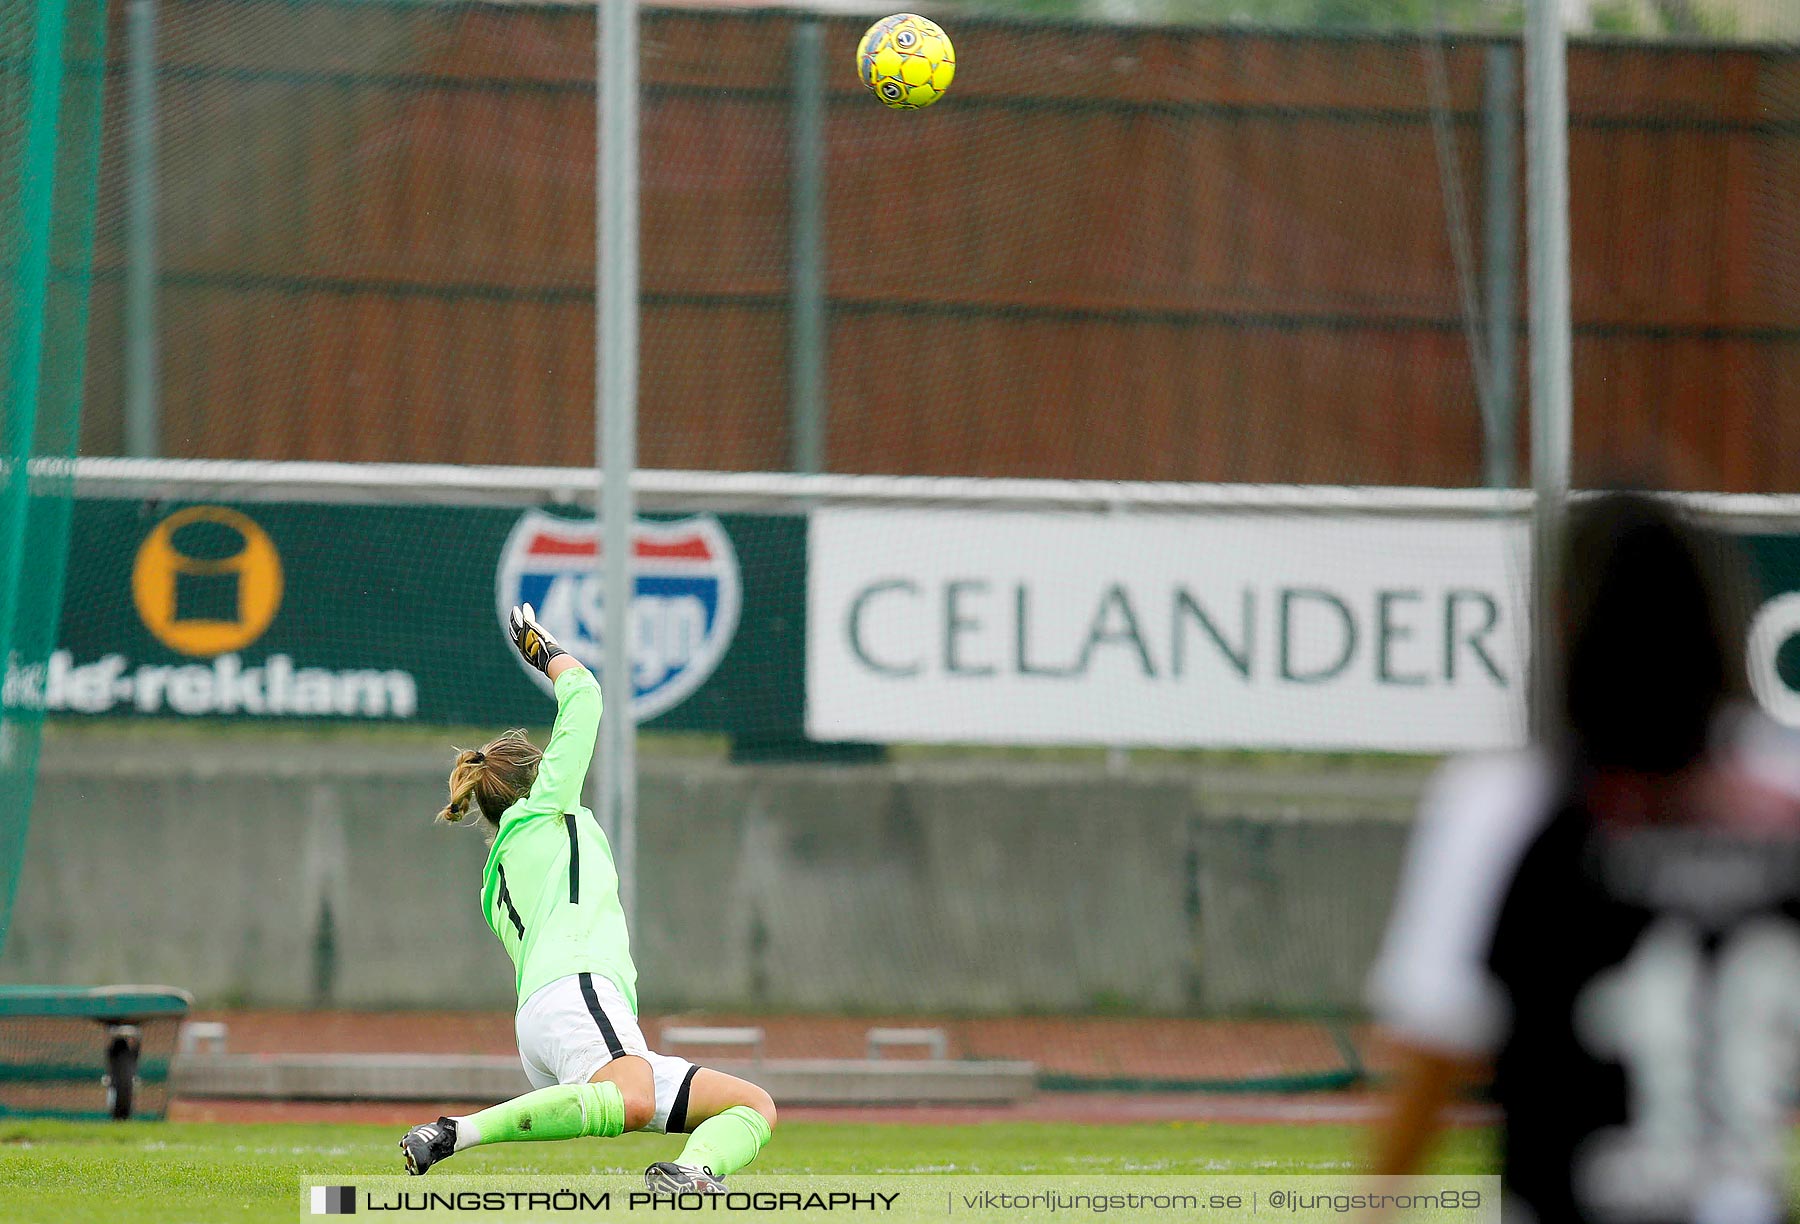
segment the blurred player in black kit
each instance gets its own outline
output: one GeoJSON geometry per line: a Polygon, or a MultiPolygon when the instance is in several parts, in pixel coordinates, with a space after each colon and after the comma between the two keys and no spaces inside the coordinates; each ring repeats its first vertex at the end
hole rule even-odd
{"type": "Polygon", "coordinates": [[[1747,1224],[1788,1219],[1783,1152],[1800,1048],[1800,763],[1793,738],[1758,712],[1748,699],[1743,656],[1745,587],[1734,540],[1687,521],[1669,501],[1612,493],[1573,506],[1562,582],[1563,626],[1562,726],[1529,751],[1459,759],[1445,766],[1424,800],[1388,933],[1370,983],[1370,1003],[1403,1054],[1391,1115],[1377,1138],[1376,1173],[1415,1173],[1458,1086],[1491,1069],[1492,1097],[1503,1112],[1503,1195],[1507,1220],[1747,1224]]]}

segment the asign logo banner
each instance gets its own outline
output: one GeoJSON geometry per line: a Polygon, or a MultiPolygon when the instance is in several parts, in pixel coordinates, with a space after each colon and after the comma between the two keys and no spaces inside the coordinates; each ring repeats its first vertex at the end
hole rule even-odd
{"type": "MultiPolygon", "coordinates": [[[[742,603],[738,561],[728,533],[714,515],[699,515],[675,521],[637,520],[633,534],[635,588],[630,620],[633,634],[634,716],[646,721],[680,704],[713,674],[734,639],[742,603]]],[[[564,519],[533,509],[520,517],[502,549],[496,584],[496,611],[503,634],[509,609],[516,603],[532,603],[542,624],[571,652],[598,675],[603,663],[603,596],[600,576],[601,541],[597,521],[564,519]]],[[[548,692],[549,686],[542,675],[521,660],[522,668],[548,692]]]]}

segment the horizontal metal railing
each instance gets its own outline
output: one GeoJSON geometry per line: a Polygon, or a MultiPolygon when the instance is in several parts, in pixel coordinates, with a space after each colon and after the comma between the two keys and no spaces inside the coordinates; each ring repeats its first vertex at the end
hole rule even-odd
{"type": "MultiPolygon", "coordinates": [[[[914,507],[1093,513],[1212,514],[1269,513],[1443,518],[1528,518],[1534,501],[1530,491],[1475,488],[1238,484],[703,471],[640,469],[631,480],[641,509],[787,514],[825,507],[914,507]]],[[[592,468],[222,460],[83,458],[73,461],[74,490],[78,496],[165,500],[511,506],[557,505],[592,509],[602,477],[592,468]]],[[[1690,493],[1677,496],[1695,512],[1737,530],[1790,530],[1800,523],[1800,495],[1690,493]]],[[[43,480],[69,477],[68,461],[38,461],[33,474],[43,480]]]]}

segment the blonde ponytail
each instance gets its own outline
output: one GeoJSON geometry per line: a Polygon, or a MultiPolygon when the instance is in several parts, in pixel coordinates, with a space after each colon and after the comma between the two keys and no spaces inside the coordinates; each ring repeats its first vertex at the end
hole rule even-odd
{"type": "Polygon", "coordinates": [[[461,823],[467,816],[483,771],[485,753],[467,749],[459,751],[449,778],[449,802],[437,815],[437,822],[452,824],[461,823]]]}
{"type": "Polygon", "coordinates": [[[506,732],[479,750],[459,750],[448,779],[449,801],[436,817],[439,823],[458,824],[468,817],[472,807],[478,807],[489,823],[497,826],[503,813],[527,793],[535,779],[542,754],[529,740],[522,730],[514,729],[506,732]]]}

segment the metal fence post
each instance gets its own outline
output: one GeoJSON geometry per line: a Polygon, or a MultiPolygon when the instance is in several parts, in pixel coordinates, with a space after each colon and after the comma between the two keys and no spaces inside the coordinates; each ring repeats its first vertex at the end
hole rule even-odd
{"type": "Polygon", "coordinates": [[[1560,644],[1556,631],[1560,559],[1571,464],[1572,370],[1566,39],[1559,0],[1530,0],[1525,35],[1527,92],[1529,293],[1532,464],[1535,495],[1533,533],[1532,731],[1540,740],[1556,728],[1560,696],[1560,644]]]}
{"type": "Polygon", "coordinates": [[[630,478],[635,465],[639,319],[638,40],[636,0],[600,0],[597,35],[596,312],[597,466],[602,472],[598,499],[602,536],[603,627],[602,824],[612,839],[627,923],[636,916],[636,775],[631,636],[634,573],[632,543],[635,510],[630,478]]]}
{"type": "Polygon", "coordinates": [[[1483,253],[1488,391],[1486,405],[1484,465],[1486,483],[1491,487],[1511,487],[1516,473],[1516,321],[1517,214],[1516,185],[1518,102],[1516,50],[1508,44],[1494,44],[1487,49],[1484,95],[1484,246],[1483,253]]]}
{"type": "Polygon", "coordinates": [[[129,0],[126,11],[127,28],[126,209],[124,312],[124,453],[134,457],[156,457],[161,449],[157,315],[157,201],[158,193],[156,0],[129,0]]]}
{"type": "Polygon", "coordinates": [[[789,351],[791,464],[795,472],[814,473],[824,469],[826,440],[825,373],[828,337],[824,286],[823,179],[823,135],[822,24],[803,18],[793,27],[791,79],[794,87],[791,116],[790,268],[791,290],[789,351]]]}

